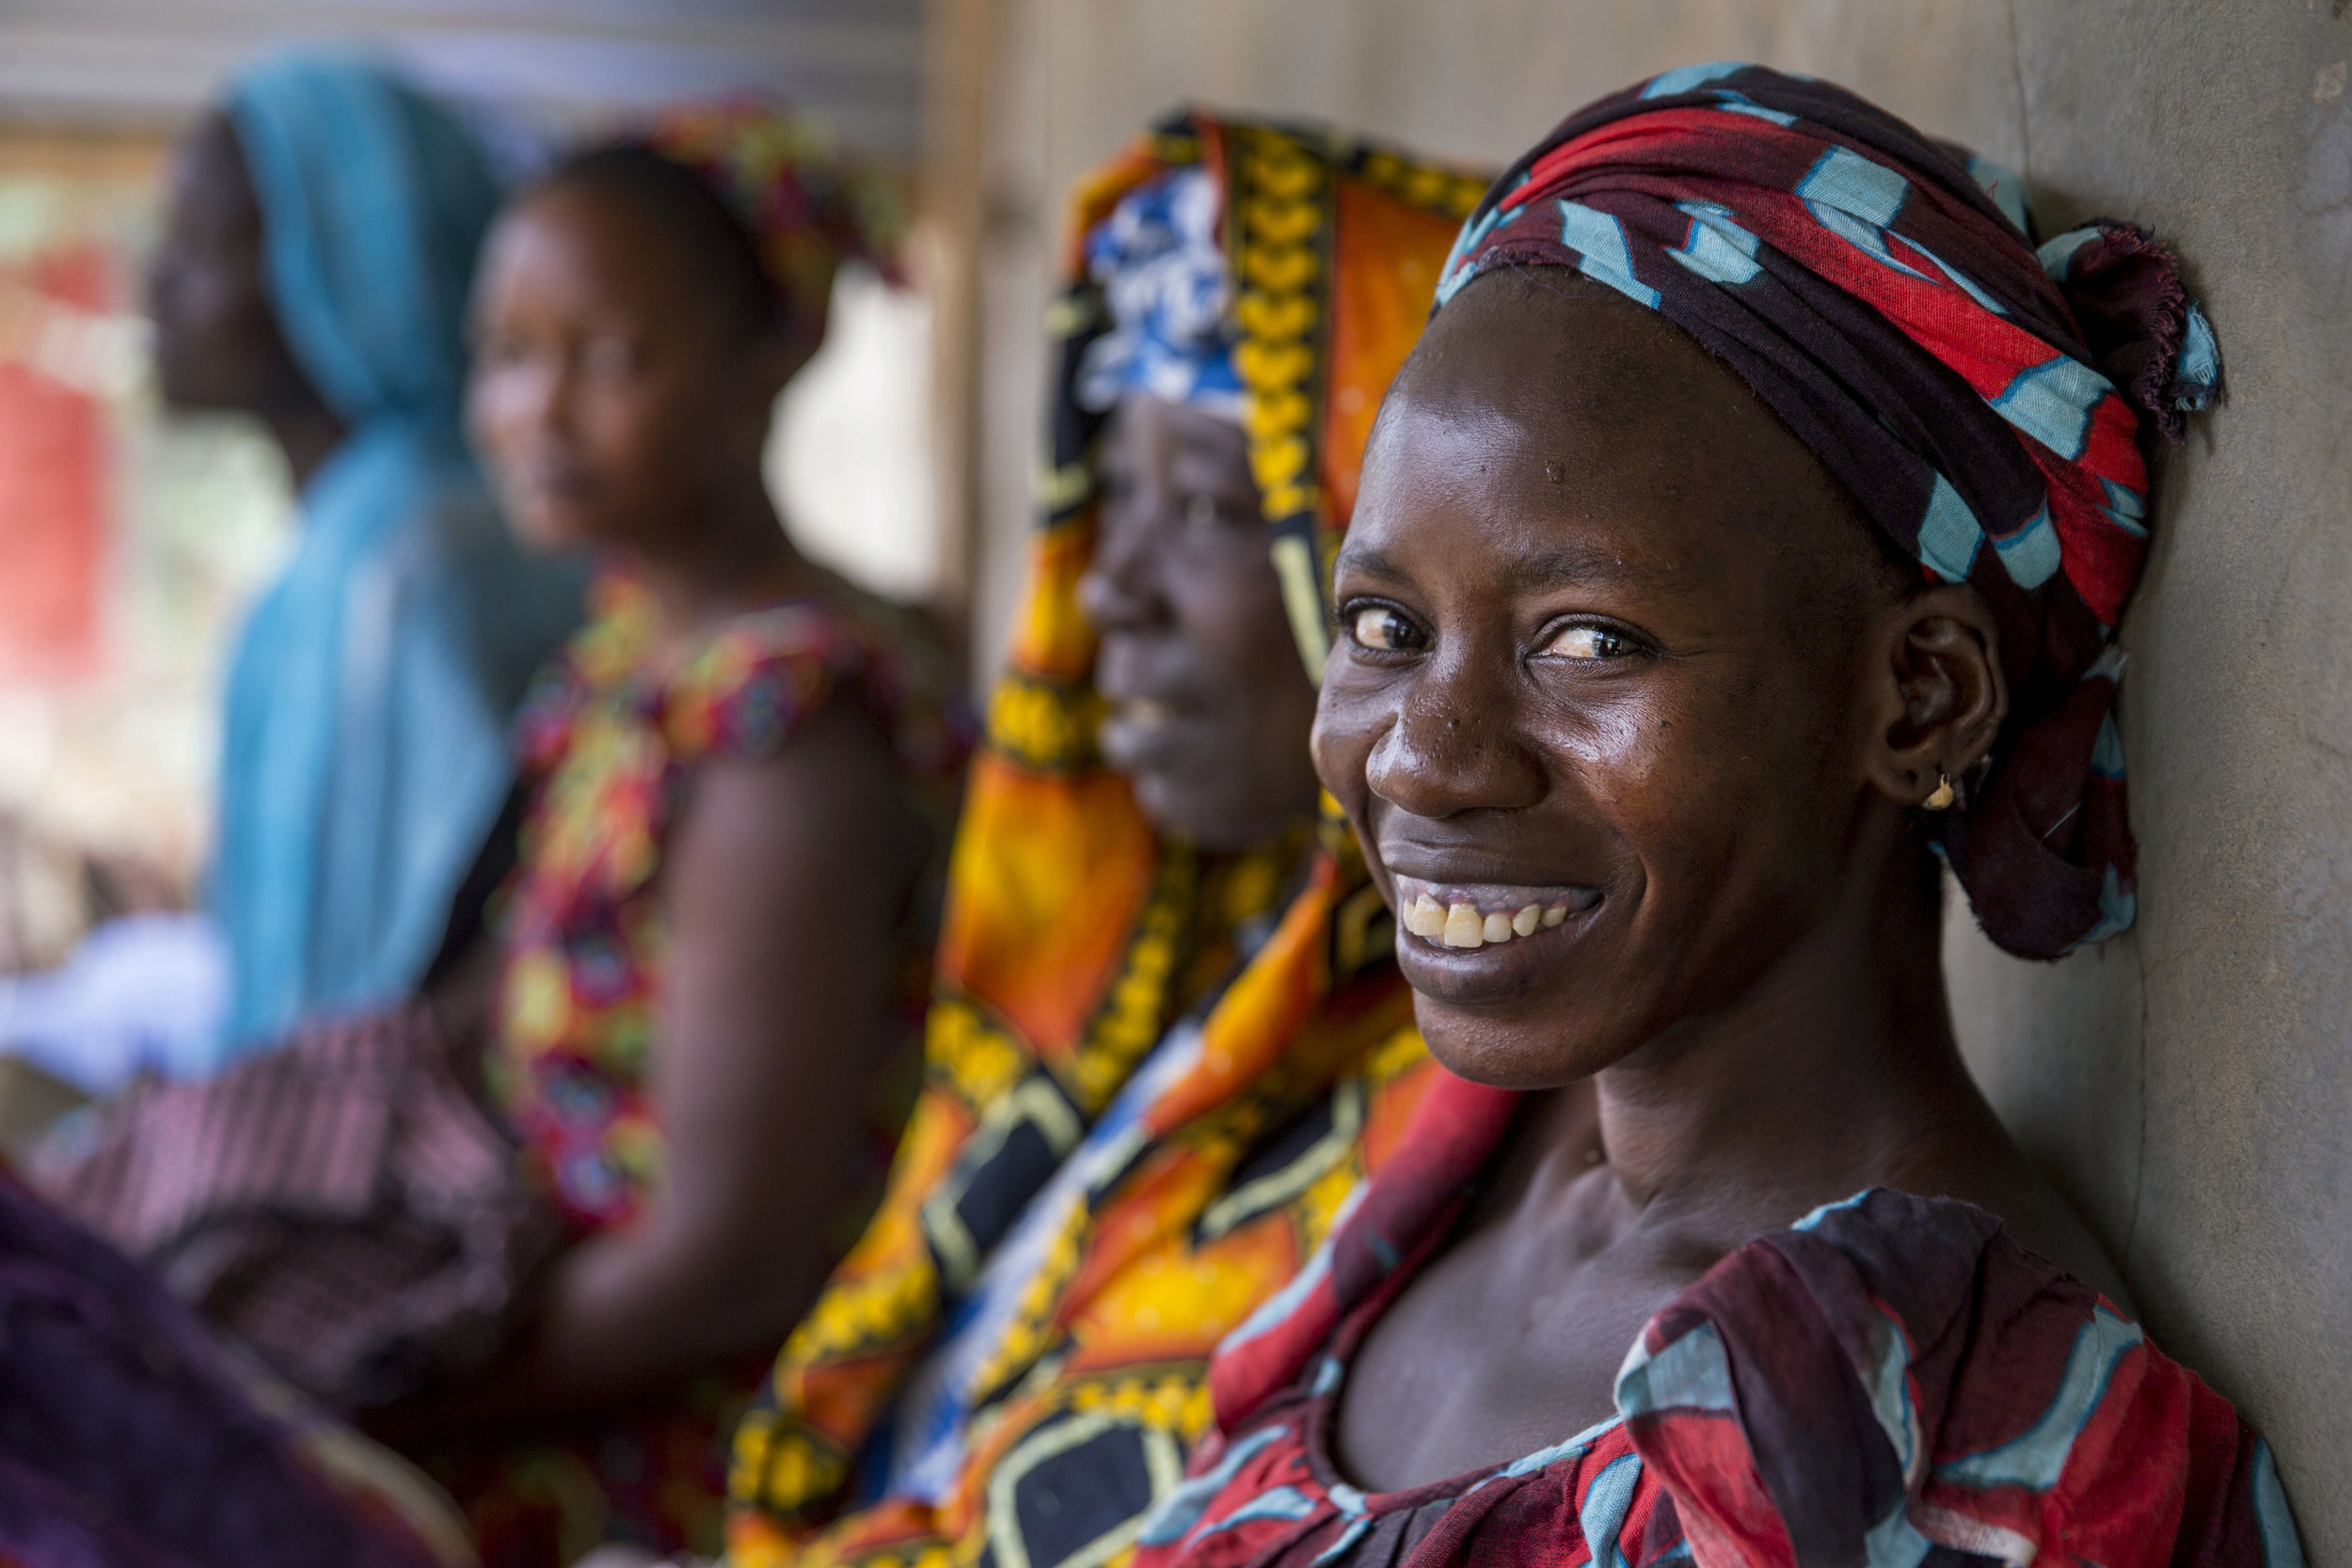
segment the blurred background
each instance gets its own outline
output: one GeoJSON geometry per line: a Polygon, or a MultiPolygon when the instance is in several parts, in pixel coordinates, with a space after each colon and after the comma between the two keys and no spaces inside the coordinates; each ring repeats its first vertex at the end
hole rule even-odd
{"type": "Polygon", "coordinates": [[[2159,1336],[2271,1433],[2316,1560],[2352,1557],[2352,119],[2347,0],[0,0],[0,971],[41,964],[109,910],[183,900],[203,847],[216,690],[231,618],[285,547],[290,495],[274,452],[247,429],[158,420],[143,357],[135,277],[155,232],[167,140],[238,60],[289,40],[364,41],[460,102],[516,169],[564,136],[655,105],[750,94],[799,101],[906,183],[919,212],[911,293],[845,274],[825,356],[785,399],[771,469],[791,528],[811,552],[966,629],[976,679],[984,683],[1014,596],[1041,408],[1041,331],[1062,192],[1150,117],[1181,101],[1322,119],[1456,160],[1502,164],[1589,98],[1676,64],[1744,57],[1834,77],[2025,172],[2048,233],[2094,214],[2142,220],[2181,250],[2224,346],[2231,402],[2163,463],[2154,559],[2122,629],[2133,662],[2123,718],[2142,855],[2140,924],[2126,937],[2053,966],[2002,958],[1958,915],[1948,943],[1955,1008],[1971,1060],[2019,1136],[2101,1230],[2159,1336]]]}
{"type": "MultiPolygon", "coordinates": [[[[159,222],[169,140],[242,60],[292,41],[358,44],[393,58],[460,104],[514,175],[581,134],[664,105],[753,96],[787,98],[825,114],[846,141],[912,187],[922,161],[927,24],[919,0],[495,1],[467,5],[287,0],[11,0],[0,8],[0,973],[54,963],[95,919],[124,907],[185,901],[204,847],[223,665],[237,616],[287,549],[292,494],[277,451],[243,422],[160,419],[146,368],[137,279],[159,222]]],[[[927,294],[846,275],[823,360],[796,381],[777,421],[770,465],[786,510],[812,552],[898,598],[931,599],[943,591],[941,514],[930,420],[932,339],[927,294]]]]}

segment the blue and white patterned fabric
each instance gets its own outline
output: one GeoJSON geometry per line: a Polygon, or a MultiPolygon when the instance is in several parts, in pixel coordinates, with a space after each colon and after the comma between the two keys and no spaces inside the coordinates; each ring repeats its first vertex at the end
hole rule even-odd
{"type": "Polygon", "coordinates": [[[1178,403],[1237,423],[1242,419],[1243,388],[1232,358],[1238,333],[1230,315],[1231,274],[1216,232],[1219,197],[1216,183],[1204,169],[1195,166],[1171,171],[1135,189],[1084,240],[1088,268],[1103,291],[1112,317],[1112,329],[1089,346],[1080,370],[1076,399],[1081,407],[1104,413],[1123,396],[1142,395],[1178,403]]]}

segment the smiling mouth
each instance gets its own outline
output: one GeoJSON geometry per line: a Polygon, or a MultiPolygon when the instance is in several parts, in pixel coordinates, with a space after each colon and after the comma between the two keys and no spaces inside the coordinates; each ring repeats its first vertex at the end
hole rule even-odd
{"type": "Polygon", "coordinates": [[[575,469],[553,469],[540,468],[528,471],[522,476],[522,483],[527,491],[542,501],[559,504],[576,503],[593,497],[596,485],[587,475],[575,469]]]}
{"type": "Polygon", "coordinates": [[[1136,697],[1114,700],[1110,710],[1113,717],[1125,723],[1140,728],[1158,728],[1173,722],[1179,716],[1176,708],[1168,703],[1152,698],[1136,697]]]}
{"type": "Polygon", "coordinates": [[[1105,761],[1122,771],[1171,767],[1189,749],[1184,746],[1186,711],[1176,705],[1153,698],[1125,697],[1112,699],[1097,732],[1097,741],[1105,761]]]}
{"type": "Polygon", "coordinates": [[[1111,749],[1171,743],[1198,716],[1197,710],[1181,702],[1144,696],[1111,696],[1104,717],[1101,736],[1111,749]]]}
{"type": "Polygon", "coordinates": [[[1436,883],[1399,874],[1393,877],[1400,926],[1430,946],[1452,949],[1473,949],[1510,942],[1553,929],[1602,902],[1599,889],[1572,885],[1534,886],[1436,883]]]}

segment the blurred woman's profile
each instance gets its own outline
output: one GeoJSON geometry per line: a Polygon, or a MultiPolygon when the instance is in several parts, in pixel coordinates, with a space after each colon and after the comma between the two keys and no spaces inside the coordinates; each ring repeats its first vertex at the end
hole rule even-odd
{"type": "Polygon", "coordinates": [[[889,268],[889,209],[807,116],[745,109],[674,117],[647,138],[578,154],[518,197],[493,230],[476,295],[469,427],[517,531],[545,548],[587,547],[600,563],[589,622],[527,704],[518,733],[531,787],[518,869],[504,892],[486,1031],[488,1082],[536,1187],[551,1194],[570,1238],[525,1325],[491,1368],[381,1417],[460,1498],[491,1564],[548,1564],[603,1538],[714,1549],[724,1433],[877,1195],[912,1093],[935,899],[961,750],[954,673],[921,624],[799,555],[767,490],[762,464],[778,395],[822,342],[836,266],[852,260],[889,268]],[[562,1504],[540,1481],[566,1475],[562,1504]]]}
{"type": "Polygon", "coordinates": [[[293,557],[239,630],[225,698],[215,842],[200,923],[187,923],[183,941],[105,944],[47,1000],[18,996],[7,1027],[29,1055],[93,1089],[151,1062],[196,1073],[281,1037],[304,1017],[377,1006],[414,990],[451,935],[458,894],[490,840],[514,784],[506,730],[530,675],[578,621],[581,578],[577,564],[519,550],[488,500],[460,436],[464,306],[500,191],[477,142],[451,112],[384,69],[358,59],[289,54],[246,69],[181,140],[172,162],[165,229],[148,280],[156,373],[165,404],[175,413],[232,413],[258,420],[283,454],[298,500],[293,557]]]}

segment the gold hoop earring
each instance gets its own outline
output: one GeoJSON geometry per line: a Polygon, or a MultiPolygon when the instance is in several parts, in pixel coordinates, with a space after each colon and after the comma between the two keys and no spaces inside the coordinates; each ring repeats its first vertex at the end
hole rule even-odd
{"type": "Polygon", "coordinates": [[[1956,803],[1957,792],[1951,780],[1939,768],[1939,785],[1921,804],[1926,811],[1939,812],[1948,810],[1956,803]]]}

